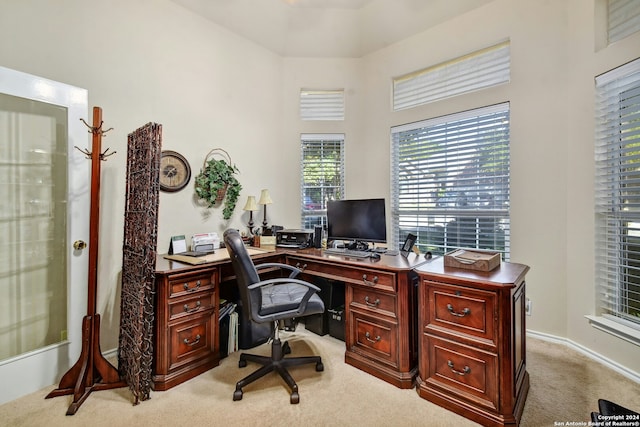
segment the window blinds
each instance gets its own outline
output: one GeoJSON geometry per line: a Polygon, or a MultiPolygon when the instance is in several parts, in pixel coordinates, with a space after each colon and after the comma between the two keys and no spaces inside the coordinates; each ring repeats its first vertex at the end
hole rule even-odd
{"type": "Polygon", "coordinates": [[[399,242],[410,232],[418,237],[418,245],[423,252],[428,250],[436,254],[443,254],[455,248],[464,247],[498,250],[508,259],[509,251],[509,186],[510,181],[509,118],[509,104],[506,103],[392,128],[392,217],[395,242],[399,242]]]}
{"type": "Polygon", "coordinates": [[[640,1],[636,0],[608,0],[608,9],[607,13],[608,21],[608,42],[612,43],[628,36],[635,32],[640,30],[640,1]]]}
{"type": "Polygon", "coordinates": [[[496,85],[510,81],[510,45],[508,41],[441,64],[393,79],[393,107],[395,111],[422,105],[430,102],[496,85]]]}
{"type": "Polygon", "coordinates": [[[344,98],[344,92],[342,89],[338,90],[308,90],[302,89],[300,92],[300,116],[302,120],[344,120],[345,111],[344,98]]]}
{"type": "Polygon", "coordinates": [[[640,324],[640,58],[630,63],[613,70],[596,78],[596,139],[595,143],[596,173],[595,209],[596,213],[596,275],[599,291],[600,310],[604,313],[640,324]]]}
{"type": "Polygon", "coordinates": [[[301,218],[302,228],[311,229],[316,225],[326,225],[326,200],[339,200],[344,198],[344,134],[302,134],[301,139],[301,218]]]}

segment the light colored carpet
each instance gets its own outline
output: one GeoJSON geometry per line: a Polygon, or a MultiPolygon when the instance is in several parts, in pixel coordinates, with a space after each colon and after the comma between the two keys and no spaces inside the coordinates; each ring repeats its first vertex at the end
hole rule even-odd
{"type": "MultiPolygon", "coordinates": [[[[134,406],[128,388],[93,392],[73,417],[65,415],[71,396],[43,399],[55,385],[0,406],[0,425],[9,426],[180,426],[191,427],[209,425],[222,426],[281,426],[289,424],[308,426],[331,426],[340,425],[373,427],[406,426],[478,426],[471,421],[420,398],[414,389],[402,390],[344,363],[344,343],[329,336],[320,337],[299,327],[295,333],[282,333],[282,339],[288,339],[295,355],[318,354],[323,358],[324,372],[318,373],[312,365],[293,368],[292,373],[299,386],[300,404],[289,404],[289,393],[283,381],[274,373],[245,388],[242,401],[231,401],[236,382],[258,366],[251,363],[241,370],[237,365],[239,353],[235,353],[222,360],[220,366],[165,392],[152,392],[150,399],[134,406]]],[[[521,424],[527,427],[554,426],[555,422],[588,422],[590,412],[596,410],[598,398],[605,398],[635,410],[640,409],[640,385],[576,352],[563,345],[527,338],[527,361],[531,385],[521,424]]],[[[249,352],[267,354],[271,348],[266,344],[249,352]]]]}

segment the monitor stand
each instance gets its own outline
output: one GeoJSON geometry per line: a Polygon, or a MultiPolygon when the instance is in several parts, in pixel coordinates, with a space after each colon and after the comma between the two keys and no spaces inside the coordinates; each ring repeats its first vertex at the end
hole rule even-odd
{"type": "Polygon", "coordinates": [[[369,249],[369,245],[367,242],[354,240],[356,241],[351,241],[345,245],[346,248],[352,250],[368,251],[369,249]]]}

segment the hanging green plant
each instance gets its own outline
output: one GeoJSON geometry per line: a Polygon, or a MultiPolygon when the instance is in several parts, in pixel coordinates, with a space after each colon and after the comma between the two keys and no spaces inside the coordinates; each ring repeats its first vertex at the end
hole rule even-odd
{"type": "Polygon", "coordinates": [[[212,208],[223,201],[224,206],[223,211],[223,218],[226,220],[230,219],[236,206],[242,187],[235,175],[239,172],[238,168],[232,163],[230,157],[227,152],[221,149],[213,149],[207,154],[201,172],[195,177],[195,192],[198,198],[206,202],[208,208],[212,208]],[[215,154],[225,157],[221,159],[214,159],[215,154]]]}

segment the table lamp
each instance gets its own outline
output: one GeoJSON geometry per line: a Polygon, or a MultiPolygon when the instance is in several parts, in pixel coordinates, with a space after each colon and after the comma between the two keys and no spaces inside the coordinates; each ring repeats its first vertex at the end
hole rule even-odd
{"type": "Polygon", "coordinates": [[[253,228],[254,224],[253,219],[253,211],[255,211],[259,210],[255,198],[255,196],[248,196],[245,206],[243,208],[244,211],[249,211],[250,215],[248,225],[250,235],[251,234],[253,234],[253,228]]]}
{"type": "Polygon", "coordinates": [[[267,224],[267,206],[268,204],[272,204],[273,202],[267,189],[262,189],[261,192],[260,198],[258,202],[259,205],[264,205],[263,231],[263,234],[266,228],[267,224]]]}

